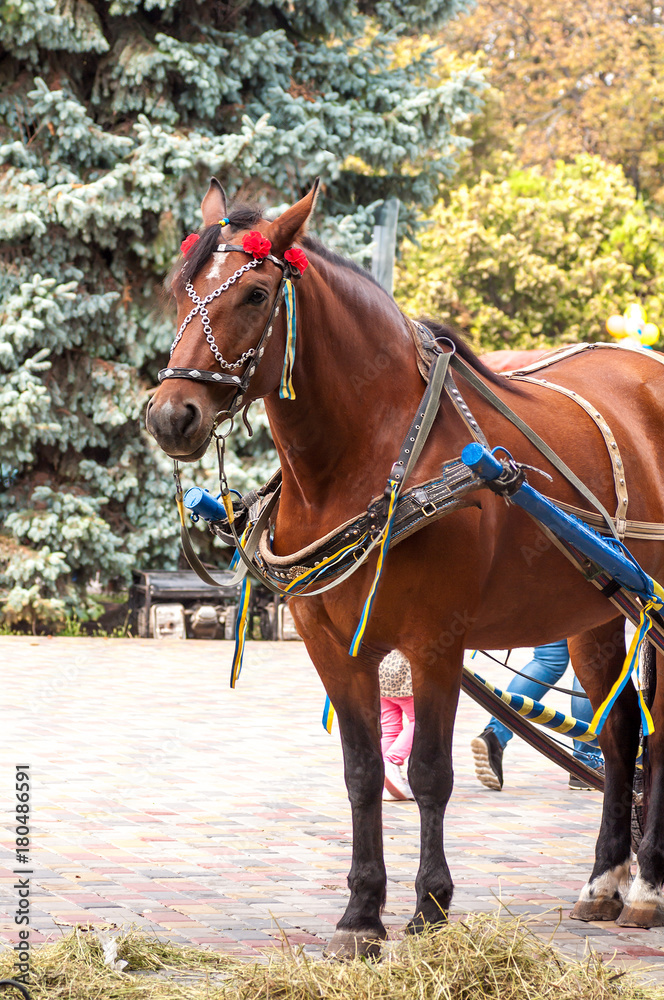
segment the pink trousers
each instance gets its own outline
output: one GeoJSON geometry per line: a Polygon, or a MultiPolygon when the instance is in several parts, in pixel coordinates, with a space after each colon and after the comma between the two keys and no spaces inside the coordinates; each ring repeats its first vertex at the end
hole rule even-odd
{"type": "Polygon", "coordinates": [[[381,745],[382,753],[384,758],[398,765],[402,765],[411,752],[413,740],[414,726],[414,701],[413,696],[407,697],[393,697],[389,698],[381,697],[381,728],[382,732],[381,745]]]}

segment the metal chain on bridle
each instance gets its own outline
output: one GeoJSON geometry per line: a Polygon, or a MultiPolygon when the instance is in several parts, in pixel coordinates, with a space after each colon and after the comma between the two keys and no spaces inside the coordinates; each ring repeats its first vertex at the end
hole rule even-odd
{"type": "MultiPolygon", "coordinates": [[[[294,264],[268,253],[258,258],[242,245],[226,244],[217,245],[217,252],[240,252],[251,255],[253,259],[242,265],[219,286],[202,299],[196,292],[190,279],[186,282],[185,289],[194,306],[181,323],[171,347],[170,358],[181,340],[187,328],[195,316],[200,315],[204,333],[211,352],[222,369],[229,373],[179,367],[169,367],[158,372],[159,383],[172,378],[182,378],[200,382],[206,382],[232,386],[236,390],[227,408],[216,413],[212,428],[212,435],[215,439],[217,453],[220,489],[224,494],[229,492],[224,466],[225,447],[226,439],[232,431],[235,416],[242,406],[249,384],[264,354],[266,346],[273,332],[274,321],[279,314],[281,301],[286,293],[287,283],[301,276],[301,270],[294,264]],[[207,306],[236,283],[242,275],[261,264],[265,260],[269,260],[281,270],[281,278],[262,332],[255,346],[247,350],[234,362],[227,361],[216,343],[207,306]],[[244,365],[248,364],[242,376],[229,374],[244,365]],[[229,424],[222,433],[219,427],[228,420],[229,424]]],[[[174,477],[176,488],[176,500],[180,513],[181,522],[184,527],[184,510],[182,506],[182,490],[178,461],[174,460],[174,477]]],[[[245,407],[244,419],[249,429],[245,407]]],[[[185,260],[183,272],[187,265],[185,260]]]]}
{"type": "MultiPolygon", "coordinates": [[[[158,373],[159,383],[172,378],[183,378],[195,381],[232,386],[236,391],[227,409],[219,411],[215,417],[213,432],[216,438],[218,425],[228,419],[232,422],[235,415],[241,407],[250,382],[263,355],[268,341],[273,333],[273,322],[279,314],[280,304],[286,289],[286,281],[300,276],[299,268],[269,253],[260,258],[254,258],[240,267],[219,286],[203,298],[197,294],[190,279],[185,283],[185,289],[194,306],[181,324],[171,347],[170,357],[180,342],[188,326],[196,316],[200,316],[206,340],[210,350],[220,367],[226,371],[218,372],[209,370],[169,366],[158,373]],[[281,269],[282,275],[266,322],[256,345],[246,351],[235,361],[226,361],[215,340],[207,306],[236,283],[243,274],[262,264],[264,260],[269,260],[281,269]],[[243,375],[229,374],[247,364],[243,375]]],[[[250,253],[242,245],[226,244],[217,245],[216,251],[250,253]]],[[[187,267],[186,261],[182,270],[187,267]]]]}
{"type": "Polygon", "coordinates": [[[171,346],[169,358],[183,335],[187,326],[198,313],[201,317],[204,334],[212,352],[222,368],[232,371],[239,367],[257,352],[252,348],[248,350],[235,362],[230,363],[225,360],[215,341],[212,331],[207,305],[233,285],[243,273],[257,266],[259,261],[255,259],[243,265],[219,287],[202,299],[198,296],[190,280],[186,282],[185,289],[190,298],[194,303],[194,307],[183,321],[171,346]]]}

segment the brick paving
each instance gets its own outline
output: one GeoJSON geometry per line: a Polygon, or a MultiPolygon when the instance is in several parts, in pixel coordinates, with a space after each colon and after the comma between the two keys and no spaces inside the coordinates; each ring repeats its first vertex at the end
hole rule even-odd
{"type": "MultiPolygon", "coordinates": [[[[12,802],[15,763],[31,764],[33,818],[31,944],[55,938],[73,925],[135,926],[168,938],[247,957],[281,941],[281,935],[319,955],[346,903],[351,833],[337,730],[330,738],[321,727],[323,690],[301,643],[248,643],[244,672],[235,691],[228,690],[231,643],[0,637],[3,682],[2,737],[0,752],[0,943],[16,941],[12,802]]],[[[664,983],[664,930],[619,929],[612,923],[585,924],[569,920],[568,913],[591,868],[602,795],[568,790],[567,775],[515,738],[505,753],[506,788],[500,794],[484,789],[475,779],[468,743],[484,726],[486,714],[462,695],[455,741],[455,787],[446,824],[446,851],[456,886],[452,915],[495,908],[501,902],[512,912],[531,916],[533,929],[571,955],[581,956],[587,944],[618,963],[651,968],[654,979],[664,983]]],[[[387,802],[383,813],[389,881],[385,921],[393,934],[412,916],[418,847],[417,809],[414,803],[387,802]]],[[[500,682],[506,672],[478,659],[479,671],[500,682]]],[[[568,708],[569,700],[557,694],[552,703],[568,708]]]]}

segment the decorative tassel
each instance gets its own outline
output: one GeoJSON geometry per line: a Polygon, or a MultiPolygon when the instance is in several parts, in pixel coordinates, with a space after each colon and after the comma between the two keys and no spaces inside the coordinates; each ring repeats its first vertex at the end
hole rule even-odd
{"type": "Polygon", "coordinates": [[[294,289],[292,282],[286,278],[284,293],[287,321],[287,334],[283,368],[279,394],[281,398],[292,400],[296,398],[292,380],[293,369],[295,357],[296,337],[296,309],[294,289]]]}
{"type": "Polygon", "coordinates": [[[326,697],[322,720],[323,727],[330,735],[332,731],[332,727],[335,715],[335,711],[328,695],[326,697]]]}
{"type": "Polygon", "coordinates": [[[235,626],[235,648],[230,677],[230,687],[234,688],[242,670],[243,656],[244,652],[249,602],[250,604],[251,586],[250,577],[245,577],[241,587],[240,598],[235,626]]]}
{"type": "Polygon", "coordinates": [[[383,533],[383,537],[379,549],[378,560],[374,578],[362,612],[361,618],[351,644],[349,652],[351,656],[356,657],[360,650],[364,632],[368,623],[384,564],[386,553],[390,543],[393,521],[400,484],[390,480],[391,486],[387,520],[383,533]]]}
{"type": "MultiPolygon", "coordinates": [[[[640,648],[652,624],[649,612],[653,608],[658,609],[662,606],[659,597],[653,597],[645,606],[641,612],[638,628],[634,635],[621,672],[611,689],[608,696],[600,706],[592,719],[591,728],[599,735],[615,702],[626,685],[632,673],[638,666],[640,648]]],[[[642,725],[644,735],[651,735],[654,730],[654,724],[650,713],[645,703],[638,679],[637,670],[637,686],[642,725]]],[[[657,584],[656,589],[661,590],[657,584]]]]}

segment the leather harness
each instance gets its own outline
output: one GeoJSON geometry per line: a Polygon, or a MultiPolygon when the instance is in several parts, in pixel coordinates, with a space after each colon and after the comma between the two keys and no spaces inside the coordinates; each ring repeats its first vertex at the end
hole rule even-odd
{"type": "MultiPolygon", "coordinates": [[[[317,593],[337,585],[354,572],[374,548],[384,519],[385,497],[374,498],[364,513],[346,522],[305,548],[286,556],[277,556],[272,552],[269,524],[279,496],[282,475],[279,471],[263,488],[247,495],[233,505],[237,522],[231,534],[228,521],[210,523],[210,529],[228,543],[235,544],[239,529],[252,524],[251,541],[246,546],[246,563],[236,575],[238,582],[247,571],[275,592],[299,593],[292,585],[307,572],[311,575],[303,585],[304,594],[309,594],[312,582],[334,581],[318,589],[317,593]]],[[[554,383],[511,372],[509,376],[542,385],[572,397],[599,427],[611,458],[619,510],[614,519],[550,448],[487,387],[464,361],[454,354],[441,354],[426,327],[408,320],[408,327],[416,345],[419,370],[428,387],[391,473],[403,482],[407,479],[408,447],[419,434],[423,446],[427,428],[417,424],[430,405],[432,423],[438,408],[441,389],[437,390],[438,403],[433,405],[430,372],[436,358],[448,359],[441,383],[473,437],[486,445],[486,439],[458,389],[451,371],[452,366],[485,395],[513,423],[520,428],[559,471],[595,506],[597,514],[555,500],[559,507],[575,514],[597,530],[615,537],[664,538],[664,525],[630,521],[624,519],[626,492],[622,462],[617,444],[606,421],[583,397],[554,383]]],[[[469,505],[466,495],[484,486],[459,458],[444,463],[440,476],[406,490],[398,499],[390,544],[396,544],[431,522],[469,505]]],[[[564,349],[564,356],[603,345],[575,345],[574,350],[564,349]]],[[[197,560],[189,544],[187,554],[197,560]]],[[[552,362],[546,358],[543,367],[552,362]]]]}
{"type": "MultiPolygon", "coordinates": [[[[615,537],[664,538],[664,525],[628,521],[625,517],[628,499],[622,462],[615,437],[601,414],[576,392],[530,374],[572,354],[604,345],[577,345],[563,349],[507,377],[542,385],[570,397],[592,418],[603,437],[612,463],[618,506],[615,519],[555,452],[479,378],[472,368],[457,355],[451,341],[452,353],[444,353],[426,326],[404,317],[416,348],[418,369],[427,387],[391,472],[383,495],[372,500],[366,511],[305,548],[286,556],[276,556],[271,549],[270,522],[281,492],[280,471],[263,487],[232,503],[223,467],[223,437],[217,435],[221,487],[227,518],[209,523],[210,529],[225,541],[234,545],[241,564],[231,583],[238,583],[248,573],[273,592],[312,596],[337,586],[355,572],[382,540],[386,529],[388,501],[392,490],[394,500],[390,544],[397,544],[425,525],[467,505],[466,495],[486,485],[459,458],[444,463],[440,476],[400,493],[422,450],[439,409],[441,394],[445,391],[473,438],[488,447],[488,442],[455,383],[452,368],[459,372],[493,407],[517,427],[598,512],[593,514],[557,501],[558,505],[598,529],[615,537]]],[[[236,390],[228,409],[217,414],[214,425],[237,414],[272,332],[289,277],[299,277],[298,269],[271,254],[266,257],[283,271],[264,329],[255,348],[250,351],[243,376],[196,369],[169,367],[159,372],[159,382],[176,377],[228,385],[236,390]]],[[[185,522],[182,491],[176,461],[175,476],[183,548],[190,565],[206,583],[217,585],[194,551],[185,522]]],[[[174,348],[193,316],[200,314],[205,326],[206,304],[230,286],[244,270],[261,262],[253,260],[202,301],[187,282],[187,291],[194,304],[173,344],[174,348]]],[[[248,252],[240,245],[220,244],[216,250],[248,252]]],[[[495,490],[508,496],[511,484],[502,478],[495,490]]],[[[221,362],[231,369],[237,366],[221,362]]]]}

